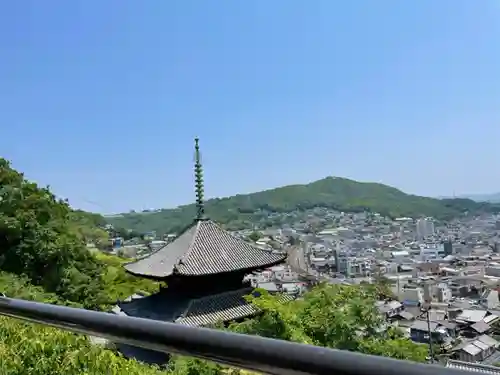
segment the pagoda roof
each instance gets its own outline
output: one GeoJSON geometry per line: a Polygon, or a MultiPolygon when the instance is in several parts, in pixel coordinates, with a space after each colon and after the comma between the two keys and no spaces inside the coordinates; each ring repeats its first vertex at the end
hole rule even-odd
{"type": "MultiPolygon", "coordinates": [[[[208,326],[220,322],[225,322],[251,316],[255,314],[259,311],[254,305],[246,300],[245,296],[250,295],[255,293],[253,288],[246,287],[193,299],[169,294],[167,289],[165,295],[161,292],[150,296],[144,297],[134,298],[127,302],[120,303],[113,311],[116,314],[132,316],[176,323],[189,326],[208,326]]],[[[293,298],[284,294],[279,300],[283,302],[289,301],[293,298]]]]}
{"type": "Polygon", "coordinates": [[[191,301],[185,313],[175,321],[177,323],[190,326],[205,326],[221,322],[225,322],[251,316],[259,311],[253,304],[246,301],[245,296],[252,294],[253,288],[243,288],[239,290],[226,292],[213,296],[204,297],[191,301]]]}
{"type": "Polygon", "coordinates": [[[222,228],[216,223],[207,219],[194,221],[196,222],[172,241],[156,251],[136,261],[129,263],[124,266],[129,273],[139,276],[155,278],[165,278],[174,274],[188,276],[195,276],[208,275],[229,272],[251,270],[268,267],[281,263],[286,260],[286,255],[273,253],[259,248],[234,236],[222,228]]]}

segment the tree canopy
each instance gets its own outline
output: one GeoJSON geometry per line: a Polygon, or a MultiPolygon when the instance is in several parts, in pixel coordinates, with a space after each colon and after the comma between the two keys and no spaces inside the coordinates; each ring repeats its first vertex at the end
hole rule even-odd
{"type": "MultiPolygon", "coordinates": [[[[280,297],[271,295],[262,289],[259,296],[247,297],[263,312],[258,316],[239,323],[233,323],[227,329],[233,332],[255,335],[332,348],[419,362],[425,362],[428,354],[428,346],[415,343],[404,337],[402,331],[388,325],[374,304],[379,297],[378,287],[374,285],[351,286],[322,284],[307,293],[300,299],[284,303],[280,297]]],[[[187,357],[176,357],[169,369],[176,374],[188,374],[192,375],[211,374],[215,375],[227,373],[227,369],[219,365],[187,357]]],[[[231,371],[234,375],[239,371],[231,371]]]]}
{"type": "Polygon", "coordinates": [[[254,231],[247,236],[247,240],[251,241],[252,242],[257,242],[262,236],[263,235],[259,232],[254,231]]]}
{"type": "Polygon", "coordinates": [[[259,298],[249,297],[264,313],[257,317],[244,322],[231,325],[230,329],[240,333],[253,334],[280,339],[333,348],[420,362],[424,362],[427,355],[427,346],[413,343],[395,328],[388,326],[374,304],[380,295],[377,287],[373,285],[352,286],[323,284],[316,287],[311,291],[305,294],[303,298],[286,303],[282,303],[278,296],[273,296],[263,291],[259,298]]]}
{"type": "MultiPolygon", "coordinates": [[[[415,217],[422,216],[431,216],[441,220],[458,216],[466,212],[475,213],[500,211],[500,206],[487,203],[481,203],[466,199],[436,199],[407,194],[395,188],[383,184],[358,182],[349,179],[328,177],[305,185],[292,185],[250,194],[240,194],[232,197],[211,199],[206,202],[206,210],[210,217],[232,229],[246,229],[259,223],[263,226],[279,225],[286,215],[273,215],[283,214],[321,207],[346,212],[376,212],[390,217],[405,216],[415,217]]],[[[153,212],[133,212],[106,218],[114,226],[131,229],[143,233],[155,230],[157,234],[177,232],[186,226],[196,215],[194,204],[171,209],[164,209],[153,212]]]]}
{"type": "Polygon", "coordinates": [[[42,287],[48,292],[53,292],[63,300],[81,303],[84,307],[95,309],[114,302],[119,298],[124,298],[136,291],[143,290],[149,291],[155,288],[157,284],[127,275],[121,266],[117,266],[114,261],[97,257],[87,249],[86,241],[107,241],[107,233],[100,228],[106,223],[102,216],[71,209],[67,202],[56,198],[49,190],[25,179],[23,175],[13,169],[5,159],[0,159],[0,270],[27,277],[31,283],[42,287]]]}
{"type": "Polygon", "coordinates": [[[102,215],[87,212],[80,210],[72,210],[69,215],[70,219],[70,224],[84,243],[92,243],[99,248],[106,248],[109,243],[109,234],[104,228],[107,223],[105,219],[102,215]]]}
{"type": "Polygon", "coordinates": [[[65,299],[76,301],[88,301],[87,307],[96,307],[102,297],[102,264],[94,259],[85,246],[75,213],[65,201],[59,200],[46,188],[41,188],[35,183],[26,180],[22,174],[14,170],[5,159],[0,159],[0,269],[9,272],[29,277],[33,284],[43,286],[46,290],[55,292],[65,299]]]}
{"type": "MultiPolygon", "coordinates": [[[[158,368],[123,358],[120,354],[93,344],[86,336],[72,334],[65,331],[36,324],[23,322],[12,318],[0,317],[0,373],[12,375],[50,375],[54,374],[67,375],[76,375],[80,374],[97,375],[105,374],[114,375],[158,375],[166,373],[158,368]]],[[[43,288],[30,285],[29,279],[2,272],[0,272],[0,290],[10,297],[49,303],[69,305],[73,307],[83,307],[80,303],[66,301],[56,294],[46,292],[43,288]]]]}

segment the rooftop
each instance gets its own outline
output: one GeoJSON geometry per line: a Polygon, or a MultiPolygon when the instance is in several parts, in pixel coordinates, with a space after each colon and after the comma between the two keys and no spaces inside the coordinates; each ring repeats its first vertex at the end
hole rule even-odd
{"type": "Polygon", "coordinates": [[[282,262],[286,259],[286,255],[273,253],[254,246],[233,236],[211,220],[196,220],[192,226],[182,233],[173,241],[146,257],[125,265],[125,269],[134,275],[158,278],[165,278],[173,274],[178,274],[188,276],[196,276],[228,272],[249,270],[268,267],[282,262]]]}
{"type": "Polygon", "coordinates": [[[253,288],[243,288],[200,298],[196,298],[192,299],[181,296],[167,296],[171,293],[168,290],[146,297],[132,299],[128,302],[120,303],[114,310],[115,314],[141,317],[156,320],[174,322],[185,325],[196,326],[203,326],[213,324],[219,321],[227,321],[240,318],[254,314],[256,310],[253,306],[244,299],[244,296],[252,294],[253,288]]]}
{"type": "MultiPolygon", "coordinates": [[[[258,295],[256,291],[251,287],[247,287],[198,298],[191,298],[181,295],[177,295],[173,292],[165,289],[159,293],[146,297],[138,296],[120,304],[113,310],[114,314],[133,316],[162,321],[173,322],[184,325],[191,326],[208,326],[220,322],[224,322],[239,319],[253,315],[259,310],[251,303],[246,300],[244,296],[253,295],[258,295]]],[[[279,299],[284,302],[291,300],[291,296],[283,295],[279,299]]]]}

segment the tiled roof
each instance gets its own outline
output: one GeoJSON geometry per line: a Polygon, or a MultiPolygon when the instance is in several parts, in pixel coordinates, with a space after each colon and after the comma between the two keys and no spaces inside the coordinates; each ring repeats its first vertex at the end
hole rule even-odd
{"type": "Polygon", "coordinates": [[[256,307],[246,301],[243,297],[252,293],[252,287],[201,298],[196,300],[192,300],[184,315],[175,320],[177,323],[191,326],[205,326],[219,322],[224,322],[243,318],[254,314],[258,311],[256,307]]]}
{"type": "MultiPolygon", "coordinates": [[[[185,325],[194,326],[206,326],[220,322],[224,322],[239,319],[253,315],[258,311],[252,304],[246,301],[245,296],[249,295],[253,292],[253,288],[242,288],[235,290],[221,293],[195,299],[190,299],[173,296],[167,297],[161,292],[151,296],[134,299],[131,301],[120,304],[118,308],[113,309],[114,313],[151,319],[174,322],[185,325]]],[[[284,302],[293,299],[289,296],[283,294],[282,301],[284,302]]]]}
{"type": "MultiPolygon", "coordinates": [[[[176,323],[193,326],[205,326],[219,322],[225,322],[250,316],[256,314],[259,310],[245,299],[245,296],[252,294],[256,295],[253,288],[243,288],[238,290],[222,293],[193,300],[183,315],[176,320],[176,323]]],[[[293,300],[292,296],[285,294],[279,294],[278,301],[284,303],[293,300]]]]}
{"type": "Polygon", "coordinates": [[[188,276],[195,276],[243,270],[250,270],[266,267],[283,262],[287,255],[273,253],[256,247],[233,236],[211,220],[199,220],[170,243],[146,257],[125,265],[125,269],[130,273],[141,276],[160,278],[165,278],[175,273],[188,276]]]}

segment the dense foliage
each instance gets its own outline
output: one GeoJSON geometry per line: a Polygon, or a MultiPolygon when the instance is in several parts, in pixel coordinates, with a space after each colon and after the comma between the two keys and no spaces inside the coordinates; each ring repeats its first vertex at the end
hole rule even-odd
{"type": "Polygon", "coordinates": [[[75,375],[79,374],[98,375],[106,374],[113,375],[157,375],[165,373],[156,368],[125,359],[113,352],[91,344],[87,338],[75,335],[52,328],[44,327],[32,324],[20,323],[8,318],[0,318],[0,373],[12,375],[50,375],[54,374],[63,375],[75,375]]]}
{"type": "MultiPolygon", "coordinates": [[[[166,373],[156,368],[125,359],[117,353],[92,344],[85,336],[77,335],[60,330],[4,317],[0,317],[0,373],[12,375],[50,375],[54,374],[67,375],[75,375],[79,374],[98,375],[106,374],[113,375],[123,374],[134,375],[158,375],[166,373]]],[[[10,274],[0,272],[0,290],[8,296],[41,302],[70,305],[74,307],[83,307],[77,303],[68,303],[55,294],[47,293],[43,288],[30,285],[28,279],[10,274]]]]}
{"type": "MultiPolygon", "coordinates": [[[[251,227],[258,222],[268,225],[279,224],[270,218],[272,213],[287,213],[320,207],[349,212],[371,211],[394,217],[401,216],[417,217],[421,215],[444,219],[457,216],[464,212],[474,213],[495,211],[500,207],[485,203],[480,203],[465,199],[448,199],[442,200],[406,194],[398,189],[377,183],[363,183],[341,178],[330,177],[304,185],[292,185],[245,195],[237,195],[232,197],[212,199],[206,202],[206,208],[211,218],[233,229],[241,229],[251,227]]],[[[175,232],[186,226],[193,218],[195,214],[194,204],[171,209],[165,209],[155,212],[137,213],[133,212],[111,217],[107,219],[111,224],[141,232],[155,231],[159,234],[175,232]]]]}
{"type": "Polygon", "coordinates": [[[379,293],[377,286],[372,285],[352,286],[323,284],[305,294],[304,298],[286,303],[281,303],[279,297],[270,295],[263,291],[259,298],[251,297],[253,303],[257,305],[264,313],[258,317],[242,323],[233,324],[230,329],[239,333],[253,334],[327,347],[360,352],[367,354],[379,355],[420,362],[424,362],[428,352],[426,345],[416,344],[404,337],[402,333],[395,328],[388,327],[375,306],[379,293]]]}
{"type": "Polygon", "coordinates": [[[34,183],[26,180],[22,174],[12,169],[6,160],[0,158],[0,270],[27,277],[32,284],[42,286],[45,291],[54,293],[63,300],[80,303],[87,308],[101,308],[133,293],[132,289],[149,291],[157,285],[153,283],[141,280],[127,274],[110,259],[99,259],[87,249],[85,242],[107,237],[105,232],[98,227],[104,223],[102,216],[72,210],[66,202],[58,199],[46,188],[41,188],[34,183]]]}
{"type": "Polygon", "coordinates": [[[73,301],[85,301],[86,307],[95,308],[104,300],[102,279],[103,265],[94,259],[85,246],[77,219],[67,203],[57,199],[48,188],[42,188],[24,179],[23,175],[11,168],[6,159],[0,159],[0,270],[27,276],[33,284],[42,286],[48,291],[57,293],[63,299],[73,301]]]}
{"type": "Polygon", "coordinates": [[[124,259],[114,256],[96,252],[95,257],[106,265],[102,277],[104,282],[105,294],[107,297],[107,303],[100,308],[106,309],[108,306],[113,305],[118,301],[122,301],[135,293],[150,294],[159,290],[159,283],[146,279],[135,277],[128,273],[124,269],[123,264],[130,261],[130,259],[124,259]]]}
{"type": "Polygon", "coordinates": [[[105,218],[101,215],[93,213],[89,213],[81,210],[74,210],[70,212],[70,221],[73,228],[85,243],[91,243],[99,248],[106,248],[109,244],[109,235],[107,231],[102,228],[107,224],[105,218]]]}
{"type": "MultiPolygon", "coordinates": [[[[367,354],[384,356],[418,362],[425,362],[428,352],[427,345],[416,344],[404,337],[401,331],[387,325],[375,306],[375,302],[380,296],[379,285],[348,286],[324,284],[305,294],[303,299],[283,303],[278,296],[271,296],[263,290],[258,298],[248,297],[252,302],[261,309],[262,315],[242,322],[229,325],[228,330],[240,333],[256,335],[338,349],[355,351],[367,354]]],[[[220,374],[227,373],[227,369],[222,366],[190,358],[176,358],[170,369],[178,374],[220,374]]]]}

